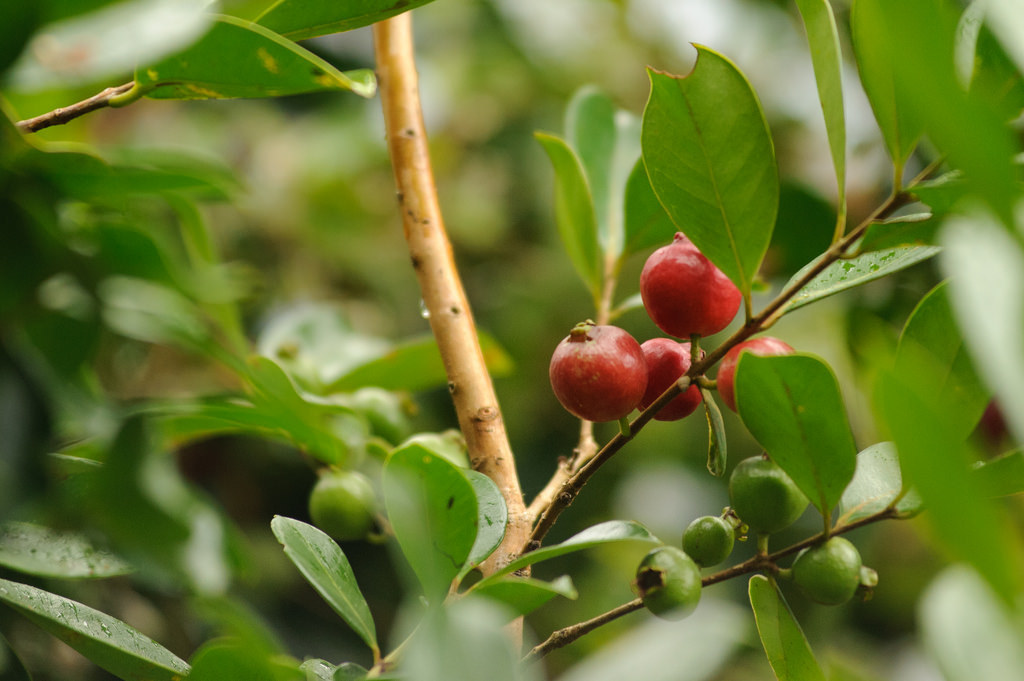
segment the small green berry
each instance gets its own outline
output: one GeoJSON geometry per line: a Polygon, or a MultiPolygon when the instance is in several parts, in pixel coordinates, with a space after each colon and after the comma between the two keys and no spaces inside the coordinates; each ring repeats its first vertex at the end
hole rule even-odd
{"type": "Polygon", "coordinates": [[[359,472],[335,469],[331,469],[321,474],[309,497],[309,510],[310,516],[316,526],[337,540],[364,539],[374,528],[376,495],[372,485],[366,477],[359,472]]]}
{"type": "Polygon", "coordinates": [[[740,462],[730,476],[729,487],[730,502],[734,511],[751,530],[760,534],[773,534],[786,528],[799,518],[809,503],[806,497],[784,471],[770,459],[756,456],[740,462]]]}
{"type": "Polygon", "coordinates": [[[840,605],[850,600],[860,585],[862,564],[861,557],[855,546],[843,537],[832,537],[823,543],[804,550],[796,558],[792,567],[792,576],[799,589],[809,599],[825,605],[840,605]]]}
{"type": "Polygon", "coordinates": [[[692,613],[699,601],[702,587],[700,570],[696,563],[681,549],[671,546],[661,546],[651,551],[645,556],[637,570],[635,584],[645,607],[654,614],[664,619],[675,620],[681,619],[692,613]]]}
{"type": "Polygon", "coordinates": [[[683,549],[700,567],[708,567],[721,563],[731,554],[735,539],[735,528],[723,518],[709,515],[698,518],[691,522],[684,532],[682,542],[683,549]]]}

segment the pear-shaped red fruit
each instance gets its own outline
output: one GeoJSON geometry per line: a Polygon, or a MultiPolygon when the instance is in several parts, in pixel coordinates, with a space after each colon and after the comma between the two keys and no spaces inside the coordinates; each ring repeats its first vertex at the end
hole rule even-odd
{"type": "Polygon", "coordinates": [[[572,329],[569,335],[559,343],[553,354],[549,369],[551,385],[558,400],[569,412],[582,419],[599,422],[617,420],[627,415],[639,404],[647,385],[647,368],[640,345],[629,333],[617,327],[583,322],[572,329]]]}
{"type": "Polygon", "coordinates": [[[655,251],[647,260],[641,274],[640,291],[646,311],[657,326],[670,335],[681,338],[688,338],[692,335],[708,336],[723,330],[734,318],[742,301],[742,295],[733,282],[702,254],[684,234],[680,232],[675,235],[672,243],[655,251]]]}
{"type": "MultiPolygon", "coordinates": [[[[646,409],[667,389],[689,370],[691,363],[691,346],[689,342],[680,342],[667,338],[653,338],[641,344],[647,366],[648,378],[646,391],[639,405],[641,409],[646,409]]],[[[658,411],[654,418],[661,421],[673,421],[681,419],[692,413],[701,402],[701,396],[698,386],[693,384],[658,411]]]]}
{"type": "Polygon", "coordinates": [[[729,350],[720,363],[716,378],[717,388],[725,404],[733,411],[737,411],[734,386],[735,372],[741,354],[745,351],[760,356],[775,356],[793,354],[794,350],[791,346],[777,338],[766,336],[762,336],[739,343],[729,350]]]}

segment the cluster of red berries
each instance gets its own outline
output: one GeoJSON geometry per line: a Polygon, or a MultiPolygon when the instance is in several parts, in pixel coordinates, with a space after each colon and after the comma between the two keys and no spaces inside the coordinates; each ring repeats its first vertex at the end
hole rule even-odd
{"type": "MultiPolygon", "coordinates": [[[[577,325],[556,348],[550,364],[549,373],[554,393],[564,407],[577,417],[592,421],[617,421],[636,408],[645,409],[691,368],[691,342],[681,342],[668,338],[655,338],[640,344],[629,333],[615,326],[597,325],[588,321],[577,325]]],[[[681,232],[676,234],[672,243],[657,250],[646,261],[640,280],[640,290],[645,310],[659,328],[677,339],[711,335],[724,329],[736,315],[743,297],[738,288],[681,232]]],[[[718,374],[718,387],[727,405],[734,410],[733,377],[740,352],[746,349],[760,355],[792,353],[793,349],[778,339],[763,337],[737,344],[724,358],[718,374]]],[[[656,419],[666,421],[679,420],[693,412],[702,401],[698,386],[692,385],[655,414],[656,419]]]]}

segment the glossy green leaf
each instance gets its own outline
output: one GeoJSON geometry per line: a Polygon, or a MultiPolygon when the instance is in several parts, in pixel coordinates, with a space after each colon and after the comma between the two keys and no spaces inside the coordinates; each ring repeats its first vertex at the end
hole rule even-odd
{"type": "Polygon", "coordinates": [[[950,432],[963,440],[974,430],[990,400],[990,393],[978,377],[948,302],[949,282],[943,282],[930,291],[921,301],[910,316],[901,335],[895,360],[897,372],[909,376],[914,375],[920,383],[920,394],[932,396],[932,408],[943,415],[950,432]]]}
{"type": "Polygon", "coordinates": [[[136,87],[148,97],[162,99],[196,99],[280,96],[327,90],[349,90],[361,96],[370,97],[375,93],[376,83],[371,70],[342,72],[326,61],[292,42],[261,26],[228,16],[218,15],[210,31],[188,49],[164,60],[136,70],[136,87]]]}
{"type": "Polygon", "coordinates": [[[851,9],[850,21],[854,50],[861,81],[879,126],[888,151],[897,169],[901,172],[924,130],[921,123],[909,115],[901,91],[897,88],[894,74],[895,58],[889,36],[879,31],[887,0],[854,0],[851,9]]]}
{"type": "Polygon", "coordinates": [[[681,78],[649,69],[652,90],[644,112],[642,135],[643,158],[652,188],[680,231],[684,232],[698,248],[734,282],[747,296],[770,241],[778,205],[779,181],[772,141],[759,101],[746,78],[730,60],[707,48],[697,45],[698,61],[691,74],[681,78]]]}
{"type": "Polygon", "coordinates": [[[418,444],[435,454],[444,458],[461,469],[469,469],[468,453],[465,438],[458,429],[449,429],[439,433],[433,433],[423,432],[414,434],[402,442],[398,448],[413,444],[418,444]]]}
{"type": "Polygon", "coordinates": [[[209,641],[200,647],[191,659],[192,669],[187,681],[223,681],[227,679],[248,679],[263,681],[307,681],[307,676],[294,660],[282,655],[270,655],[265,651],[251,646],[237,639],[229,638],[209,641]]]}
{"type": "Polygon", "coordinates": [[[484,582],[496,579],[502,575],[539,562],[570,553],[605,544],[621,542],[647,544],[653,547],[663,543],[643,526],[633,521],[611,520],[590,527],[558,544],[540,548],[523,555],[506,566],[496,575],[483,580],[484,582]]]}
{"type": "Polygon", "coordinates": [[[940,234],[940,242],[945,249],[939,261],[941,270],[950,279],[949,298],[962,335],[977,369],[986,384],[995,393],[1016,443],[1024,443],[1024,251],[1017,240],[1001,229],[991,216],[983,211],[973,211],[964,216],[948,220],[940,234]]]}
{"type": "Polygon", "coordinates": [[[351,662],[334,665],[321,659],[306,659],[299,668],[307,674],[306,681],[361,681],[366,678],[368,670],[356,664],[351,662]]]}
{"type": "Polygon", "coordinates": [[[466,469],[462,472],[467,476],[474,489],[478,507],[477,536],[464,566],[459,572],[457,579],[461,579],[472,569],[488,557],[504,538],[508,517],[506,504],[498,487],[488,476],[470,469],[466,469]]]}
{"type": "Polygon", "coordinates": [[[741,356],[735,375],[736,402],[740,416],[751,433],[822,514],[828,518],[854,474],[856,465],[856,449],[837,380],[829,366],[819,358],[803,354],[763,358],[745,352],[741,356]]]}
{"type": "Polygon", "coordinates": [[[804,634],[785,600],[775,584],[762,575],[755,575],[749,580],[748,590],[760,638],[775,676],[780,681],[825,681],[825,676],[814,656],[804,634]]]}
{"type": "Polygon", "coordinates": [[[70,18],[47,25],[38,31],[8,76],[13,87],[26,92],[65,87],[76,87],[130,74],[138,63],[149,63],[190,45],[208,29],[212,20],[206,0],[133,0],[114,4],[94,12],[70,18]]]}
{"type": "Polygon", "coordinates": [[[980,479],[986,493],[993,497],[1006,496],[1024,493],[1024,451],[1017,450],[984,462],[974,469],[973,475],[980,479]]]}
{"type": "MultiPolygon", "coordinates": [[[[802,288],[782,308],[786,313],[849,289],[884,277],[917,264],[938,254],[941,249],[933,246],[912,246],[895,248],[889,250],[865,253],[853,258],[834,262],[802,288]]],[[[787,288],[799,281],[815,263],[810,263],[787,282],[787,288]]]]}
{"type": "Polygon", "coordinates": [[[1021,192],[1012,160],[1020,149],[1000,110],[978,93],[965,91],[953,68],[955,36],[960,5],[950,0],[911,0],[896,3],[875,1],[878,21],[870,29],[878,40],[888,40],[894,71],[894,86],[900,94],[900,111],[918,120],[930,140],[953,168],[961,169],[972,193],[984,199],[1005,225],[1013,224],[1013,205],[1021,192]],[[908,25],[915,25],[915,31],[906,31],[908,25]],[[946,64],[946,68],[936,68],[936,64],[946,64]],[[927,15],[928,21],[919,20],[927,15]]]}
{"type": "Polygon", "coordinates": [[[928,206],[934,215],[944,215],[954,211],[964,198],[970,194],[970,188],[961,171],[953,170],[930,180],[915,184],[912,190],[914,197],[928,206]]]}
{"type": "Polygon", "coordinates": [[[901,247],[935,245],[938,222],[931,213],[913,213],[873,223],[865,233],[864,237],[857,245],[858,253],[864,253],[876,251],[885,251],[901,247]]]}
{"type": "Polygon", "coordinates": [[[727,445],[726,432],[721,412],[710,391],[701,388],[704,409],[708,425],[708,446],[707,469],[714,476],[721,477],[725,474],[727,463],[727,445]]]}
{"type": "MultiPolygon", "coordinates": [[[[421,391],[445,385],[448,380],[436,342],[431,335],[405,341],[395,345],[373,359],[352,368],[328,383],[324,389],[327,392],[346,392],[370,385],[392,390],[421,391]]],[[[486,365],[493,377],[508,376],[514,367],[510,356],[496,340],[488,334],[480,332],[478,336],[486,365]]]]}
{"type": "Polygon", "coordinates": [[[636,623],[622,635],[600,646],[560,676],[558,681],[620,681],[627,679],[650,681],[708,681],[721,677],[727,664],[738,651],[748,647],[752,632],[749,612],[730,602],[716,599],[710,594],[703,594],[696,614],[682,620],[671,622],[652,617],[636,623]]]}
{"type": "Polygon", "coordinates": [[[271,529],[278,540],[284,547],[285,553],[306,579],[338,615],[342,617],[372,650],[378,650],[375,625],[368,605],[360,590],[349,562],[341,548],[327,535],[316,527],[290,518],[276,516],[271,523],[271,529]]]}
{"type": "Polygon", "coordinates": [[[831,152],[838,190],[837,197],[840,219],[845,221],[846,209],[846,132],[843,94],[842,89],[842,54],[834,15],[829,0],[796,0],[806,30],[819,98],[824,116],[829,146],[831,152]]]}
{"type": "Polygon", "coordinates": [[[127,681],[182,681],[190,672],[189,665],[162,646],[119,620],[73,600],[27,585],[0,579],[0,601],[73,648],[98,666],[127,681]]]}
{"type": "Polygon", "coordinates": [[[886,424],[897,447],[905,482],[914,485],[928,511],[923,517],[933,528],[934,535],[955,557],[974,566],[1006,602],[1012,602],[1021,587],[1024,568],[1020,539],[996,505],[988,499],[982,480],[969,474],[969,466],[973,456],[968,445],[944,415],[932,408],[933,396],[926,392],[926,384],[916,372],[909,375],[884,370],[878,378],[875,397],[876,408],[886,424]]]}
{"type": "Polygon", "coordinates": [[[924,645],[948,681],[973,681],[977,679],[1007,679],[1019,676],[1024,666],[1024,637],[1019,618],[1005,607],[976,572],[964,566],[952,566],[943,571],[929,586],[919,602],[918,619],[924,645]]]}
{"type": "Polygon", "coordinates": [[[857,456],[856,470],[853,478],[841,497],[839,505],[839,515],[836,521],[836,526],[847,524],[883,511],[899,498],[896,508],[902,513],[912,514],[921,510],[920,497],[912,490],[903,495],[904,489],[898,455],[894,444],[890,442],[881,442],[862,450],[857,456]]]}
{"type": "Polygon", "coordinates": [[[542,133],[534,133],[547,154],[555,171],[555,200],[556,220],[563,245],[577,272],[596,302],[599,298],[603,274],[603,264],[598,235],[598,226],[594,203],[581,160],[565,141],[553,135],[542,133]]]}
{"type": "Polygon", "coordinates": [[[23,522],[9,521],[0,526],[0,565],[13,570],[42,577],[69,578],[102,578],[127,574],[133,571],[133,567],[114,554],[95,546],[84,535],[68,532],[60,532],[38,525],[23,522]]]}
{"type": "Polygon", "coordinates": [[[628,255],[654,247],[670,243],[677,228],[652,190],[643,158],[636,162],[628,178],[625,189],[624,208],[625,238],[624,255],[628,255]]]}
{"type": "Polygon", "coordinates": [[[257,18],[256,22],[292,40],[302,40],[318,36],[347,31],[369,25],[426,4],[433,0],[349,0],[340,3],[333,0],[278,0],[257,18]]]}
{"type": "Polygon", "coordinates": [[[402,552],[418,578],[429,603],[438,603],[444,598],[452,581],[464,566],[474,545],[478,532],[478,508],[473,485],[459,468],[420,445],[412,444],[395,450],[389,457],[383,469],[384,500],[389,519],[402,552]]]}
{"type": "Polygon", "coordinates": [[[471,590],[474,594],[494,600],[508,607],[511,616],[517,617],[529,614],[557,596],[575,600],[578,595],[570,577],[563,576],[549,582],[527,577],[508,576],[492,581],[471,590]]]}

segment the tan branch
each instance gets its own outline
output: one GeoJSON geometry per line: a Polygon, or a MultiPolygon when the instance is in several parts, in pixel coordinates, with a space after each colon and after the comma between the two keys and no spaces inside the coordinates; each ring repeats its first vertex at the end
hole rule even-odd
{"type": "Polygon", "coordinates": [[[52,126],[65,124],[76,118],[96,110],[109,106],[112,99],[131,90],[134,83],[130,82],[114,87],[110,87],[93,96],[81,101],[26,120],[19,121],[15,124],[20,131],[28,133],[35,132],[52,126]]]}
{"type": "Polygon", "coordinates": [[[475,325],[444,226],[432,172],[418,89],[418,78],[415,66],[410,12],[374,25],[377,70],[389,150],[394,171],[405,235],[432,331],[438,344],[448,377],[448,384],[473,468],[489,476],[497,484],[508,506],[509,522],[503,543],[482,568],[486,576],[514,559],[530,532],[513,456],[491,378],[486,368],[475,325]]]}

